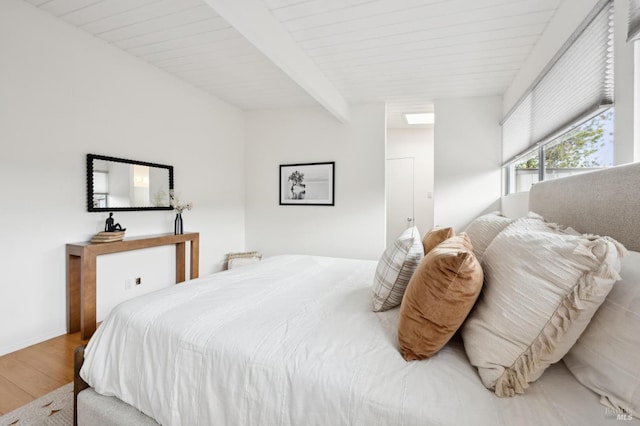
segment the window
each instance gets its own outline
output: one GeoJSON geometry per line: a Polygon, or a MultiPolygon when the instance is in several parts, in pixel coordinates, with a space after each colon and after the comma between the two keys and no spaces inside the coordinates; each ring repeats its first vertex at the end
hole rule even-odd
{"type": "Polygon", "coordinates": [[[556,139],[544,148],[545,170],[543,179],[552,179],[576,174],[613,165],[613,107],[604,113],[600,114],[556,139]]]}
{"type": "Polygon", "coordinates": [[[586,172],[613,165],[613,132],[614,108],[609,108],[540,146],[523,154],[506,166],[507,185],[506,194],[518,192],[528,191],[532,185],[542,180],[554,179],[586,172]],[[543,170],[540,169],[540,164],[544,164],[543,170]]]}
{"type": "Polygon", "coordinates": [[[530,187],[539,181],[539,153],[537,150],[524,158],[513,163],[507,167],[509,178],[508,177],[509,187],[507,193],[520,192],[529,191],[530,187]]]}
{"type": "Polygon", "coordinates": [[[533,183],[543,180],[565,176],[612,165],[613,161],[613,40],[613,0],[599,0],[591,12],[512,109],[507,113],[502,121],[503,162],[505,181],[505,193],[528,191],[533,183]]]}

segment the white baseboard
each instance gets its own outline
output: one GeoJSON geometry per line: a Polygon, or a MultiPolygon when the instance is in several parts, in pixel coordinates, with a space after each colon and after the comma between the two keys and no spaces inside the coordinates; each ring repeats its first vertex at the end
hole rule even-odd
{"type": "Polygon", "coordinates": [[[66,328],[58,329],[47,332],[34,337],[17,342],[10,345],[0,347],[0,356],[8,354],[27,347],[50,339],[56,337],[66,334],[66,328]]]}

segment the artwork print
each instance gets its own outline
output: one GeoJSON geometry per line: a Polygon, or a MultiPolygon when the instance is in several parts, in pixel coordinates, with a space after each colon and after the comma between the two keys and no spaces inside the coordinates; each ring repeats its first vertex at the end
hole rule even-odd
{"type": "Polygon", "coordinates": [[[321,205],[334,206],[334,190],[335,162],[327,162],[325,163],[313,163],[280,165],[280,205],[321,205]]]}

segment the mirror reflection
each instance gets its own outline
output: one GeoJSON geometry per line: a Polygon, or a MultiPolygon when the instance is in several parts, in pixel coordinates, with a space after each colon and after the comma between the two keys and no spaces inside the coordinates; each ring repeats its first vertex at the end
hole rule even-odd
{"type": "Polygon", "coordinates": [[[173,188],[173,168],[170,166],[89,154],[87,158],[88,192],[89,211],[136,210],[160,209],[165,210],[171,209],[169,202],[169,190],[173,188]]]}

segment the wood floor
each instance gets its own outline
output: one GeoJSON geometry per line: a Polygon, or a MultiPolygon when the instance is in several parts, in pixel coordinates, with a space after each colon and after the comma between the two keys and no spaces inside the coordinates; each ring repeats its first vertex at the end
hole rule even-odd
{"type": "Polygon", "coordinates": [[[51,391],[72,381],[73,377],[73,356],[75,348],[87,342],[82,340],[79,333],[63,335],[29,347],[0,357],[0,415],[5,414],[51,391]]]}

